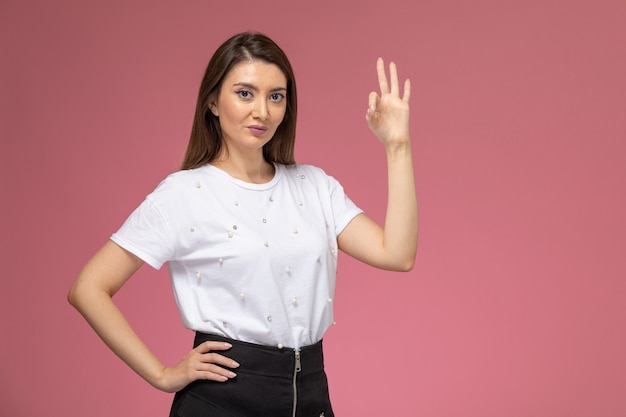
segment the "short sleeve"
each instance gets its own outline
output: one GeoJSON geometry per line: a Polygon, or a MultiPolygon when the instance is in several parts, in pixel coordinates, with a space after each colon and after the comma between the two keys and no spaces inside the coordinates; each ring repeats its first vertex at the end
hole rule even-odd
{"type": "Polygon", "coordinates": [[[330,197],[335,223],[335,232],[337,236],[342,232],[345,227],[349,224],[351,220],[359,214],[363,213],[363,210],[356,206],[350,198],[346,194],[343,187],[336,179],[328,175],[330,197]]]}
{"type": "Polygon", "coordinates": [[[140,206],[131,214],[118,231],[111,236],[111,240],[126,250],[132,253],[154,268],[159,270],[164,263],[173,258],[175,250],[174,237],[166,220],[156,205],[150,198],[146,198],[140,206]]]}

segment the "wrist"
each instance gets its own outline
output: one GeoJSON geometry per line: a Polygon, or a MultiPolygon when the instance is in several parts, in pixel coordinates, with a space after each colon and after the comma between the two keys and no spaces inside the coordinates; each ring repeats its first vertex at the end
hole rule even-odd
{"type": "Polygon", "coordinates": [[[405,156],[411,157],[411,144],[408,136],[405,140],[397,141],[392,141],[385,143],[385,147],[387,155],[390,158],[406,157],[405,156]]]}
{"type": "Polygon", "coordinates": [[[156,388],[164,392],[172,393],[177,391],[178,387],[172,384],[169,373],[170,373],[171,369],[164,366],[159,374],[148,380],[149,383],[156,388]]]}

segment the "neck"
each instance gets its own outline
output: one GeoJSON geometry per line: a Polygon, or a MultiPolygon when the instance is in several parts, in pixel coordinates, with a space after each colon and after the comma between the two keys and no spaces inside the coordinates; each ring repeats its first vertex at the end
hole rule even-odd
{"type": "Polygon", "coordinates": [[[275,172],[274,165],[266,161],[262,156],[251,158],[238,157],[234,155],[222,155],[210,164],[224,171],[233,177],[246,182],[260,184],[270,182],[274,176],[275,172]]]}

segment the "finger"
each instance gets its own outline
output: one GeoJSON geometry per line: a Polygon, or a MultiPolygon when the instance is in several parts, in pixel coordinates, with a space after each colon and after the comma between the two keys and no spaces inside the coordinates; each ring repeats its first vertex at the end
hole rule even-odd
{"type": "Polygon", "coordinates": [[[389,87],[387,79],[385,72],[384,62],[382,58],[378,58],[377,63],[377,72],[380,90],[382,95],[383,94],[389,93],[389,87]]]}
{"type": "Polygon", "coordinates": [[[372,92],[369,94],[368,101],[368,107],[371,111],[375,111],[377,107],[379,99],[379,97],[377,93],[376,92],[372,92]]]}
{"type": "Polygon", "coordinates": [[[198,369],[194,377],[195,380],[200,379],[211,380],[219,382],[224,382],[237,376],[238,375],[233,372],[215,365],[209,365],[202,368],[203,369],[198,369]]]}
{"type": "Polygon", "coordinates": [[[233,360],[217,353],[206,353],[201,355],[200,361],[203,363],[215,364],[232,368],[236,368],[240,366],[240,364],[233,360]]]}
{"type": "Polygon", "coordinates": [[[409,79],[406,79],[404,85],[403,101],[407,103],[409,102],[411,91],[411,84],[409,79]]]}
{"type": "Polygon", "coordinates": [[[197,370],[200,372],[206,375],[204,376],[218,376],[219,378],[224,380],[236,377],[237,375],[236,373],[228,369],[219,366],[214,364],[206,364],[197,370]]]}
{"type": "Polygon", "coordinates": [[[216,353],[207,353],[200,356],[200,362],[195,365],[195,368],[198,374],[198,378],[214,380],[223,382],[231,378],[235,378],[237,374],[228,368],[236,368],[240,366],[238,363],[231,359],[216,353]]]}
{"type": "Polygon", "coordinates": [[[391,87],[391,94],[396,96],[399,95],[399,86],[396,63],[392,62],[391,62],[389,66],[389,72],[391,87]]]}
{"type": "Polygon", "coordinates": [[[197,346],[194,351],[201,353],[206,353],[212,351],[222,351],[230,349],[232,346],[231,344],[224,342],[210,341],[206,341],[197,346]]]}
{"type": "Polygon", "coordinates": [[[372,91],[369,95],[368,104],[368,108],[367,112],[366,117],[369,120],[373,115],[376,110],[379,98],[378,94],[372,91]]]}

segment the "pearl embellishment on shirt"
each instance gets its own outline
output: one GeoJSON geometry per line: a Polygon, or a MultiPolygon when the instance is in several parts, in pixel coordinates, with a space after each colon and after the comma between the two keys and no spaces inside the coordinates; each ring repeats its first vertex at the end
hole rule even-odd
{"type": "MultiPolygon", "coordinates": [[[[243,187],[251,189],[242,191],[238,186],[226,191],[214,186],[211,178],[202,176],[187,176],[185,191],[191,197],[180,204],[193,206],[189,216],[183,221],[175,235],[185,245],[199,248],[209,244],[216,247],[203,254],[202,263],[183,263],[186,284],[191,286],[199,305],[214,296],[209,286],[220,285],[225,281],[223,298],[230,301],[228,310],[203,315],[196,321],[199,327],[236,333],[240,331],[239,317],[252,314],[268,334],[267,341],[279,349],[303,345],[316,337],[317,331],[290,326],[307,320],[311,309],[327,312],[332,311],[333,301],[332,281],[315,287],[315,297],[308,296],[308,278],[328,275],[332,277],[338,252],[333,232],[332,210],[335,202],[319,205],[317,199],[304,210],[304,199],[311,196],[309,188],[323,187],[326,183],[318,181],[318,175],[311,172],[309,177],[290,168],[283,176],[281,185],[243,187]],[[238,281],[241,259],[240,254],[273,260],[268,267],[260,263],[259,272],[273,279],[276,286],[276,298],[266,296],[266,286],[255,283],[238,281]],[[295,340],[289,340],[289,331],[303,333],[299,335],[290,334],[295,340]],[[273,314],[267,311],[277,311],[276,323],[273,322],[273,314]],[[304,255],[290,260],[292,253],[304,255]],[[325,242],[319,232],[328,234],[325,242]],[[327,295],[327,304],[324,304],[323,295],[327,295]],[[268,240],[272,240],[272,251],[268,240]],[[276,191],[278,198],[272,197],[276,191]]],[[[320,323],[326,328],[329,324],[336,325],[326,313],[320,323]]],[[[344,212],[351,208],[338,205],[344,212]]]]}

